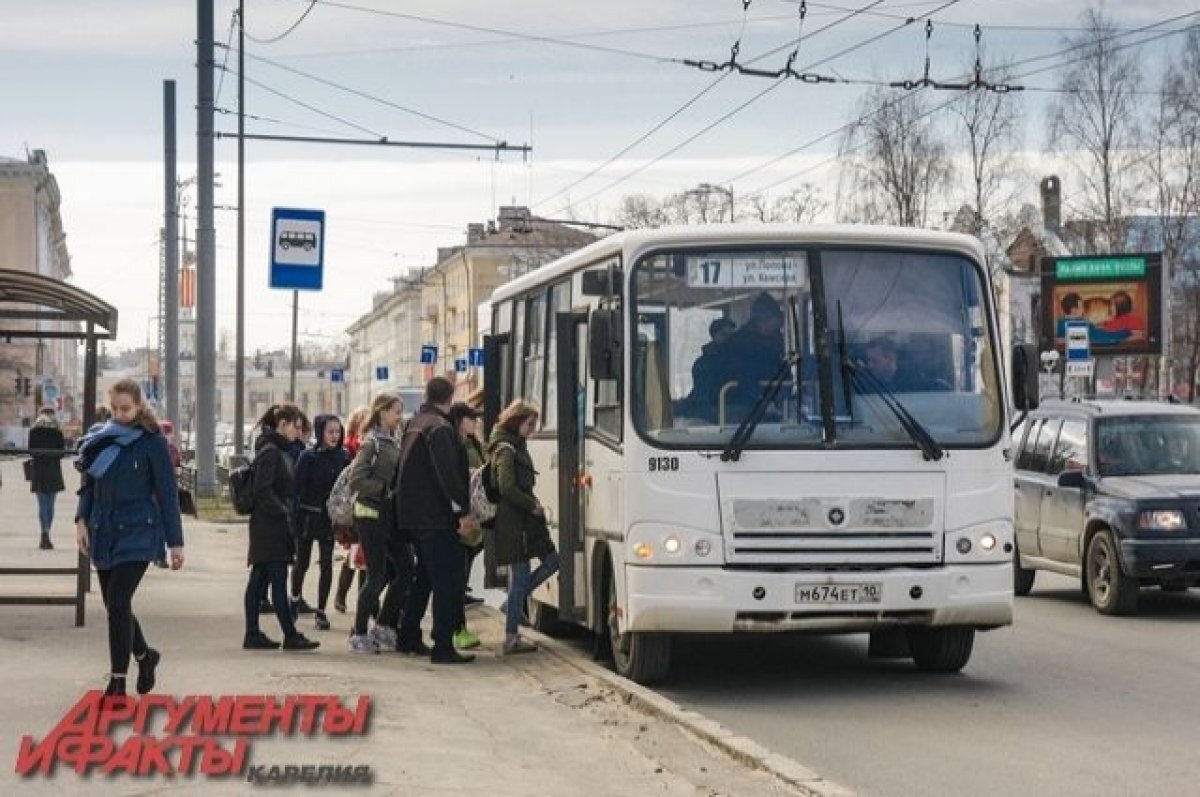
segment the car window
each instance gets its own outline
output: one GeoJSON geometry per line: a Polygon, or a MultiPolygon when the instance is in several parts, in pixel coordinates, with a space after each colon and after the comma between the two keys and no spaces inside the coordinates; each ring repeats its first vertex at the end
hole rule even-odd
{"type": "Polygon", "coordinates": [[[1058,474],[1068,470],[1084,471],[1087,467],[1087,425],[1083,420],[1064,420],[1050,463],[1049,473],[1058,474]]]}
{"type": "Polygon", "coordinates": [[[1016,468],[1022,470],[1029,470],[1033,469],[1033,451],[1038,432],[1043,423],[1043,419],[1032,419],[1026,425],[1026,433],[1017,459],[1016,468]]]}
{"type": "Polygon", "coordinates": [[[1053,447],[1056,440],[1062,423],[1060,419],[1047,419],[1040,429],[1035,443],[1031,463],[1028,469],[1041,472],[1049,472],[1049,468],[1053,447]]]}

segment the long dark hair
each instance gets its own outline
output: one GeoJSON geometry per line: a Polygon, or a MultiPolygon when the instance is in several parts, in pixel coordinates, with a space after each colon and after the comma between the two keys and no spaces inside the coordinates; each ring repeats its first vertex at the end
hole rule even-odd
{"type": "Polygon", "coordinates": [[[281,422],[288,422],[299,423],[303,417],[301,410],[294,404],[286,403],[271,406],[257,422],[256,427],[260,429],[262,434],[274,433],[281,422]]]}

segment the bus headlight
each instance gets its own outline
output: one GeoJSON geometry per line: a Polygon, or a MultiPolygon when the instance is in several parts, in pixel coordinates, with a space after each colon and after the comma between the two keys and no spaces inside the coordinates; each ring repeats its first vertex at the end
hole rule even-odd
{"type": "Polygon", "coordinates": [[[642,542],[635,545],[633,548],[634,556],[642,560],[647,560],[653,557],[653,548],[649,543],[642,542]]]}
{"type": "Polygon", "coordinates": [[[946,563],[979,563],[1004,561],[1011,555],[1013,534],[1012,524],[1007,521],[996,520],[956,530],[947,530],[945,538],[946,563]]]}
{"type": "Polygon", "coordinates": [[[707,557],[711,553],[712,547],[710,542],[706,539],[700,539],[695,544],[694,550],[697,555],[701,557],[707,557]]]}
{"type": "Polygon", "coordinates": [[[720,537],[713,533],[670,524],[640,523],[634,525],[629,531],[626,542],[630,563],[661,566],[668,565],[711,565],[720,563],[720,537]]]}
{"type": "Polygon", "coordinates": [[[663,544],[664,551],[670,555],[678,554],[682,547],[679,537],[674,535],[671,535],[666,538],[663,544]]]}

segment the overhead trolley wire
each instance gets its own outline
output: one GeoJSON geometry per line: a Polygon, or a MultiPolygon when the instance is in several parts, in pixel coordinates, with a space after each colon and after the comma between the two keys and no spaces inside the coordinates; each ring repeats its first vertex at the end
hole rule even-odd
{"type": "Polygon", "coordinates": [[[238,24],[242,26],[242,30],[245,37],[255,43],[264,45],[276,43],[284,39],[297,29],[305,20],[317,5],[317,0],[310,0],[309,5],[295,22],[280,34],[276,36],[268,38],[258,38],[253,36],[245,30],[240,19],[238,24]]]}

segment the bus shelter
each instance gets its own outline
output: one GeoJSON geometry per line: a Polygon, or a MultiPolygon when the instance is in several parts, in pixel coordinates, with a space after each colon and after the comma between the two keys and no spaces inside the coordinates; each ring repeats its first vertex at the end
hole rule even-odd
{"type": "MultiPolygon", "coordinates": [[[[97,397],[98,341],[116,339],[118,310],[90,293],[56,279],[25,271],[0,269],[0,341],[10,342],[21,339],[83,341],[85,348],[83,390],[82,427],[85,431],[93,424],[97,397]]],[[[85,598],[90,586],[90,563],[86,556],[80,552],[73,567],[7,566],[0,562],[0,571],[6,590],[0,593],[0,605],[73,605],[75,609],[75,626],[83,626],[85,621],[85,598]],[[38,595],[7,590],[7,586],[19,583],[18,576],[73,576],[74,595],[38,595]]],[[[9,448],[5,453],[24,457],[35,453],[26,448],[9,448]]]]}

